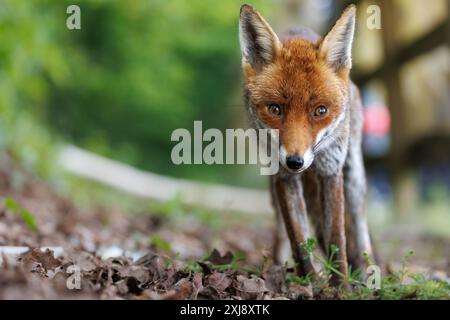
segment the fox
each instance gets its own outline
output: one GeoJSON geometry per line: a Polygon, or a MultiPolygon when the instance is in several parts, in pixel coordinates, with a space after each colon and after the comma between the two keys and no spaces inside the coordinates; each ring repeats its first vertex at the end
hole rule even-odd
{"type": "Polygon", "coordinates": [[[332,273],[330,281],[335,284],[342,283],[347,277],[350,265],[353,270],[366,267],[373,255],[372,246],[365,209],[366,182],[362,151],[363,106],[358,88],[349,77],[352,64],[352,46],[355,29],[356,6],[350,4],[324,38],[305,26],[291,29],[278,36],[258,11],[250,5],[245,4],[240,7],[239,35],[244,83],[244,98],[249,121],[252,128],[278,129],[279,145],[278,149],[280,166],[278,172],[270,177],[270,194],[276,218],[273,248],[274,262],[283,263],[283,250],[289,243],[298,274],[316,277],[318,272],[312,259],[302,244],[312,237],[311,226],[319,246],[325,255],[332,258],[340,273],[332,273]]]}

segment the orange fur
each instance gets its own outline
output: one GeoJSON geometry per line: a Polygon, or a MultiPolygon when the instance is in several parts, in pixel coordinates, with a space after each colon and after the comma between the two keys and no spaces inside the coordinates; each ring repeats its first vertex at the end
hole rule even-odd
{"type": "Polygon", "coordinates": [[[283,43],[283,47],[278,51],[274,62],[258,73],[246,62],[243,67],[250,100],[261,120],[265,122],[268,127],[280,130],[280,142],[286,149],[289,154],[303,154],[314,142],[319,131],[334,121],[342,112],[343,100],[349,84],[348,69],[336,74],[326,63],[319,53],[319,46],[302,39],[292,39],[283,43]],[[283,117],[275,117],[268,112],[266,106],[273,103],[283,106],[283,117]],[[325,105],[328,109],[327,115],[320,119],[313,119],[312,114],[318,105],[325,105]]]}

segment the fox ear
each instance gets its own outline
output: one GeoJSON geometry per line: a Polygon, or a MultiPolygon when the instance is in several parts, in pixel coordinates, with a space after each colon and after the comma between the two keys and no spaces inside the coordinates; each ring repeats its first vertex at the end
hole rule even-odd
{"type": "Polygon", "coordinates": [[[354,5],[350,5],[344,12],[338,20],[330,32],[324,38],[320,45],[320,52],[330,66],[337,72],[344,68],[351,69],[352,65],[351,51],[355,27],[355,22],[356,8],[354,5]]]}
{"type": "Polygon", "coordinates": [[[249,63],[255,71],[260,71],[262,67],[273,62],[276,56],[278,50],[281,46],[281,43],[275,33],[269,25],[264,19],[252,6],[244,4],[241,8],[240,12],[239,33],[240,46],[243,58],[243,61],[249,63]]]}

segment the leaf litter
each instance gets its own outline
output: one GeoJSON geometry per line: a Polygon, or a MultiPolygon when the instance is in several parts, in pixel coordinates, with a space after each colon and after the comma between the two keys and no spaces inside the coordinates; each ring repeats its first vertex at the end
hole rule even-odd
{"type": "MultiPolygon", "coordinates": [[[[98,207],[88,209],[79,207],[44,183],[31,177],[20,187],[14,186],[9,177],[10,170],[0,167],[0,196],[2,200],[0,207],[0,246],[24,246],[30,249],[26,252],[13,257],[3,254],[0,260],[0,299],[180,299],[309,299],[330,297],[308,284],[288,280],[294,276],[292,267],[274,265],[267,252],[270,248],[271,238],[270,227],[243,223],[225,226],[213,232],[209,227],[201,223],[171,222],[169,218],[152,214],[131,215],[114,208],[98,207]],[[43,247],[57,246],[64,249],[60,253],[43,247]]],[[[404,298],[415,298],[415,292],[406,294],[404,298]]]]}

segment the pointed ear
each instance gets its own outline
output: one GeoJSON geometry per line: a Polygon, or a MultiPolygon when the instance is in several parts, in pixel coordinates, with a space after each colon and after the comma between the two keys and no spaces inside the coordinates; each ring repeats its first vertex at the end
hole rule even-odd
{"type": "Polygon", "coordinates": [[[260,71],[262,67],[273,62],[275,59],[277,52],[281,46],[281,44],[278,38],[270,26],[258,12],[251,6],[244,4],[241,8],[240,12],[239,33],[240,46],[243,58],[243,61],[249,63],[255,71],[260,71]]]}
{"type": "Polygon", "coordinates": [[[356,8],[354,5],[350,5],[344,12],[338,20],[330,32],[324,38],[320,45],[320,52],[330,67],[331,67],[337,72],[344,68],[351,69],[352,65],[351,51],[355,27],[355,22],[356,8]]]}

